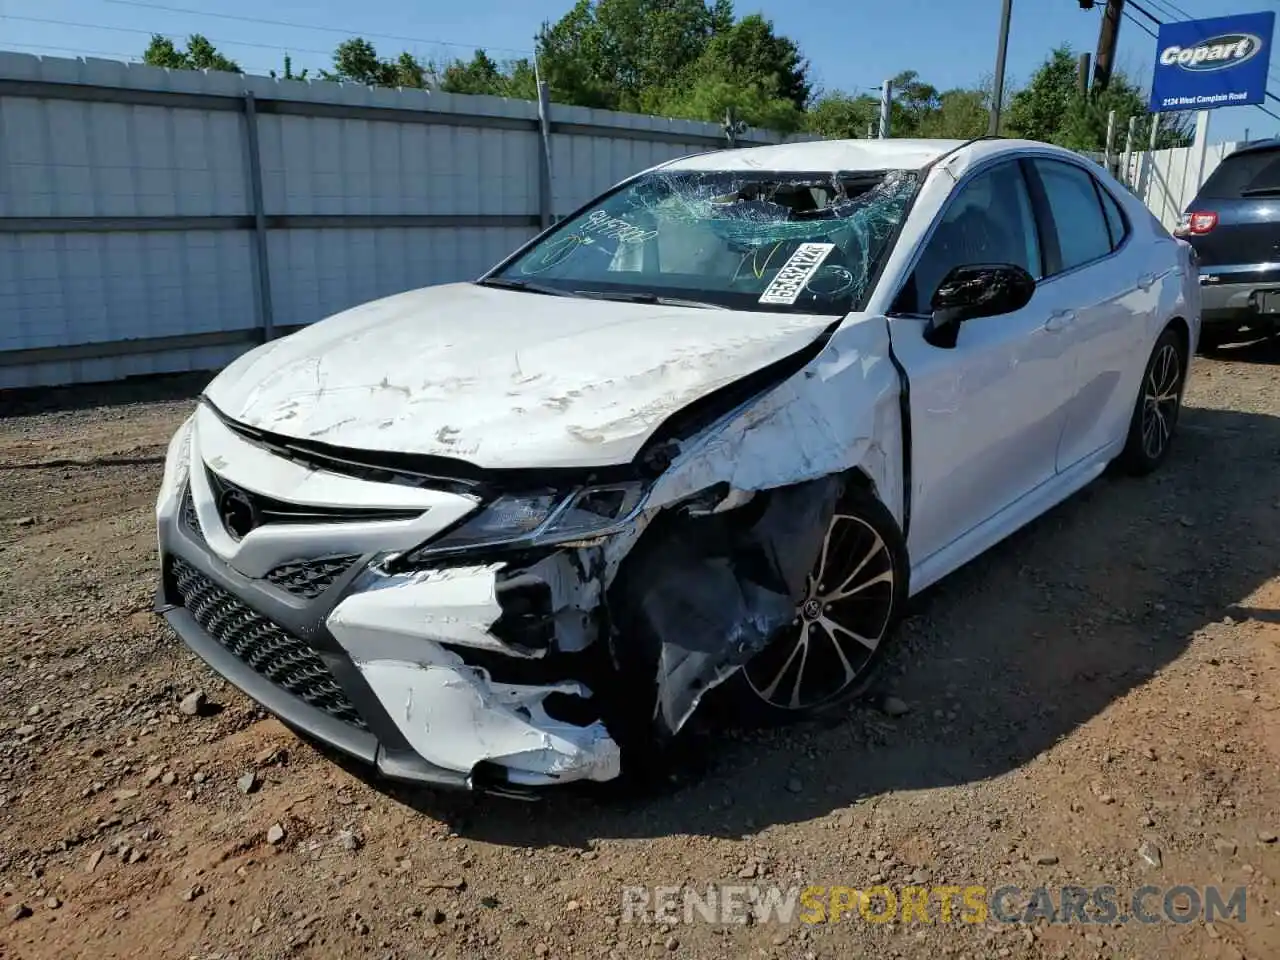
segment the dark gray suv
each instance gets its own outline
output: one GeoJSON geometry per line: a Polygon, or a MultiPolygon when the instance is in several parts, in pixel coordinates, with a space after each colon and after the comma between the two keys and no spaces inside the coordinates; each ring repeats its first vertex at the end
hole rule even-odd
{"type": "Polygon", "coordinates": [[[1205,182],[1172,233],[1190,242],[1198,254],[1202,297],[1201,347],[1211,348],[1225,342],[1252,338],[1280,331],[1280,139],[1251,142],[1227,156],[1205,182]]]}

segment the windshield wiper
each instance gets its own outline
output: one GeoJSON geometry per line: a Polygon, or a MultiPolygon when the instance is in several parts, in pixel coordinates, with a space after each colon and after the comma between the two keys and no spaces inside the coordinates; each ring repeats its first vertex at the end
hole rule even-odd
{"type": "Polygon", "coordinates": [[[493,277],[476,281],[478,285],[509,289],[552,296],[569,297],[579,296],[579,293],[529,281],[512,279],[501,277],[493,277]]]}
{"type": "Polygon", "coordinates": [[[635,293],[598,291],[576,290],[573,295],[582,297],[623,302],[722,310],[729,309],[723,305],[702,301],[662,296],[653,293],[633,292],[635,293]]]}
{"type": "Polygon", "coordinates": [[[1275,196],[1280,195],[1280,187],[1272,186],[1274,187],[1261,187],[1245,189],[1241,191],[1241,196],[1249,197],[1256,196],[1275,196]]]}

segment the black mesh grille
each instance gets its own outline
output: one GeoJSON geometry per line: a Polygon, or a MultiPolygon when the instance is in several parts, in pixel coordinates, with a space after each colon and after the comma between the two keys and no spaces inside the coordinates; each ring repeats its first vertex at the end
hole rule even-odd
{"type": "Polygon", "coordinates": [[[247,606],[181,559],[174,558],[172,565],[173,580],[182,604],[202,628],[222,646],[268,680],[317,709],[363,730],[367,726],[315,650],[247,606]]]}
{"type": "Polygon", "coordinates": [[[224,494],[231,492],[238,493],[254,505],[257,521],[260,525],[280,523],[331,523],[405,520],[417,518],[423,514],[424,508],[411,509],[368,507],[336,507],[294,503],[273,498],[241,487],[211,470],[206,468],[206,473],[215,502],[224,494]]]}
{"type": "Polygon", "coordinates": [[[359,556],[338,556],[326,558],[292,562],[280,565],[267,573],[266,578],[272,584],[293,594],[309,599],[314,599],[324,592],[358,560],[359,556]]]}

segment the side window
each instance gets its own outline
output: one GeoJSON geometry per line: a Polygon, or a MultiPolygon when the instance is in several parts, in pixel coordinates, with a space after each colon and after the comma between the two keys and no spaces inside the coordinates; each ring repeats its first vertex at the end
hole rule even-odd
{"type": "Polygon", "coordinates": [[[1050,160],[1036,159],[1034,163],[1043,187],[1053,221],[1061,257],[1061,271],[1069,270],[1109,254],[1113,248],[1106,217],[1092,178],[1085,170],[1070,163],[1050,160]]]}
{"type": "Polygon", "coordinates": [[[1040,250],[1029,192],[1018,162],[1006,162],[979,174],[959,188],[950,201],[923,251],[896,307],[902,313],[929,314],[932,295],[948,272],[957,266],[986,263],[1011,263],[1024,267],[1036,279],[1042,275],[1040,250]]]}
{"type": "Polygon", "coordinates": [[[1110,236],[1112,251],[1116,250],[1124,241],[1128,233],[1127,223],[1118,203],[1110,192],[1099,183],[1094,182],[1102,201],[1105,216],[1110,236]]]}

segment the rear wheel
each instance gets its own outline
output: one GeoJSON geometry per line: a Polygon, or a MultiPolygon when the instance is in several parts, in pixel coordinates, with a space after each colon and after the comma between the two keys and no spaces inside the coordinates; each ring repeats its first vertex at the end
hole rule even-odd
{"type": "Polygon", "coordinates": [[[870,491],[858,489],[847,492],[831,519],[807,582],[807,589],[792,626],[746,664],[724,687],[737,720],[752,724],[776,724],[798,719],[845,702],[866,691],[893,638],[893,630],[907,596],[909,569],[904,541],[892,515],[870,491]]]}
{"type": "Polygon", "coordinates": [[[1187,350],[1180,331],[1170,325],[1157,341],[1148,362],[1131,419],[1126,445],[1119,458],[1120,465],[1131,474],[1144,475],[1156,469],[1168,455],[1176,428],[1185,380],[1187,361],[1187,350]]]}

